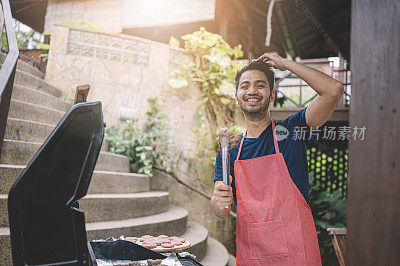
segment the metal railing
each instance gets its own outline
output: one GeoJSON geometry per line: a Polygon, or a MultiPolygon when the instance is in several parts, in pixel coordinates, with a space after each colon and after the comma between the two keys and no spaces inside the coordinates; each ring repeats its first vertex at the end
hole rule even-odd
{"type": "Polygon", "coordinates": [[[41,64],[40,62],[36,60],[22,54],[20,54],[19,57],[20,59],[36,68],[40,70],[41,64]]]}
{"type": "MultiPolygon", "coordinates": [[[[277,93],[277,98],[274,104],[280,104],[280,108],[290,107],[299,108],[303,108],[309,104],[312,100],[316,98],[318,94],[310,88],[311,87],[301,79],[292,73],[288,73],[280,78],[278,78],[275,85],[275,89],[277,93]]],[[[351,72],[348,68],[345,62],[341,62],[341,67],[334,67],[333,61],[329,60],[321,60],[321,61],[299,62],[301,63],[316,68],[325,67],[325,73],[338,80],[343,83],[345,89],[342,101],[338,104],[337,108],[341,109],[346,108],[350,105],[351,91],[351,72]]]]}
{"type": "Polygon", "coordinates": [[[8,47],[8,53],[6,58],[1,67],[0,72],[0,159],[7,122],[12,92],[18,57],[19,55],[19,51],[18,47],[12,19],[11,10],[9,0],[1,0],[2,10],[2,14],[1,23],[4,18],[4,23],[2,23],[1,32],[3,32],[3,25],[5,28],[5,30],[8,47]]]}

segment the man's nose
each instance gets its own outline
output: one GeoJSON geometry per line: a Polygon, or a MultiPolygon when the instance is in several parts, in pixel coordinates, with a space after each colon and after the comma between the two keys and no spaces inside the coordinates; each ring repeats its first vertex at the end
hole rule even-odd
{"type": "Polygon", "coordinates": [[[258,93],[257,89],[256,84],[251,84],[250,86],[249,93],[258,93]]]}

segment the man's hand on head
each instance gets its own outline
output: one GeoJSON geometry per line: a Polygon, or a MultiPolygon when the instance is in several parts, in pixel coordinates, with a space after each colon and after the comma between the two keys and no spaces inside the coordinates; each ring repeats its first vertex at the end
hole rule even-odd
{"type": "Polygon", "coordinates": [[[265,53],[255,60],[256,61],[262,61],[269,65],[275,69],[278,69],[282,71],[288,70],[286,65],[288,60],[290,60],[291,59],[283,58],[277,54],[273,53],[265,53]]]}

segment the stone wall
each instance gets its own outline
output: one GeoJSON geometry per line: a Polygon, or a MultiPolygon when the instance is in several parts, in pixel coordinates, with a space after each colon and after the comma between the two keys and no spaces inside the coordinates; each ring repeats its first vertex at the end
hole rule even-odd
{"type": "MultiPolygon", "coordinates": [[[[102,101],[104,117],[108,126],[120,124],[119,116],[133,115],[141,121],[148,109],[147,98],[158,96],[169,125],[171,129],[171,138],[177,150],[185,158],[180,161],[178,177],[210,194],[212,186],[213,171],[198,171],[196,177],[192,169],[196,162],[196,155],[197,147],[196,136],[192,131],[197,128],[198,112],[201,103],[199,88],[193,85],[181,90],[173,89],[168,85],[169,73],[179,65],[180,58],[186,56],[183,50],[174,48],[164,44],[130,36],[96,32],[57,25],[52,30],[50,49],[45,80],[65,92],[65,93],[79,85],[90,84],[91,87],[87,101],[102,101]],[[199,179],[208,181],[208,186],[201,186],[199,179]]],[[[152,179],[152,188],[171,191],[171,201],[188,209],[191,218],[206,226],[212,235],[227,246],[232,253],[234,244],[232,219],[218,219],[210,210],[208,200],[177,183],[170,176],[157,174],[152,179]]]]}
{"type": "Polygon", "coordinates": [[[150,97],[158,96],[169,123],[173,140],[183,151],[191,151],[195,137],[191,131],[196,125],[198,109],[200,102],[200,93],[194,85],[178,91],[168,86],[169,70],[177,65],[173,61],[184,52],[164,44],[130,36],[101,33],[62,26],[57,26],[52,29],[50,51],[45,80],[65,92],[65,93],[79,85],[90,84],[91,88],[88,99],[89,101],[100,100],[103,105],[103,110],[106,123],[114,125],[119,123],[118,115],[130,113],[140,120],[148,109],[148,103],[146,99],[150,97]]]}

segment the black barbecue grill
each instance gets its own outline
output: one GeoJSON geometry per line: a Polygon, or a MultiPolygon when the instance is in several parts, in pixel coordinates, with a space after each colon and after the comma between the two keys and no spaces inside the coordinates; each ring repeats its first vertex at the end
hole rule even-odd
{"type": "MultiPolygon", "coordinates": [[[[127,241],[87,241],[84,214],[79,208],[78,200],[86,195],[103,140],[104,132],[103,116],[100,102],[77,104],[70,108],[11,188],[8,199],[9,219],[13,261],[14,265],[97,265],[96,259],[134,260],[153,259],[164,259],[166,256],[127,241]]],[[[187,257],[179,259],[183,265],[202,265],[192,259],[187,257]]]]}

